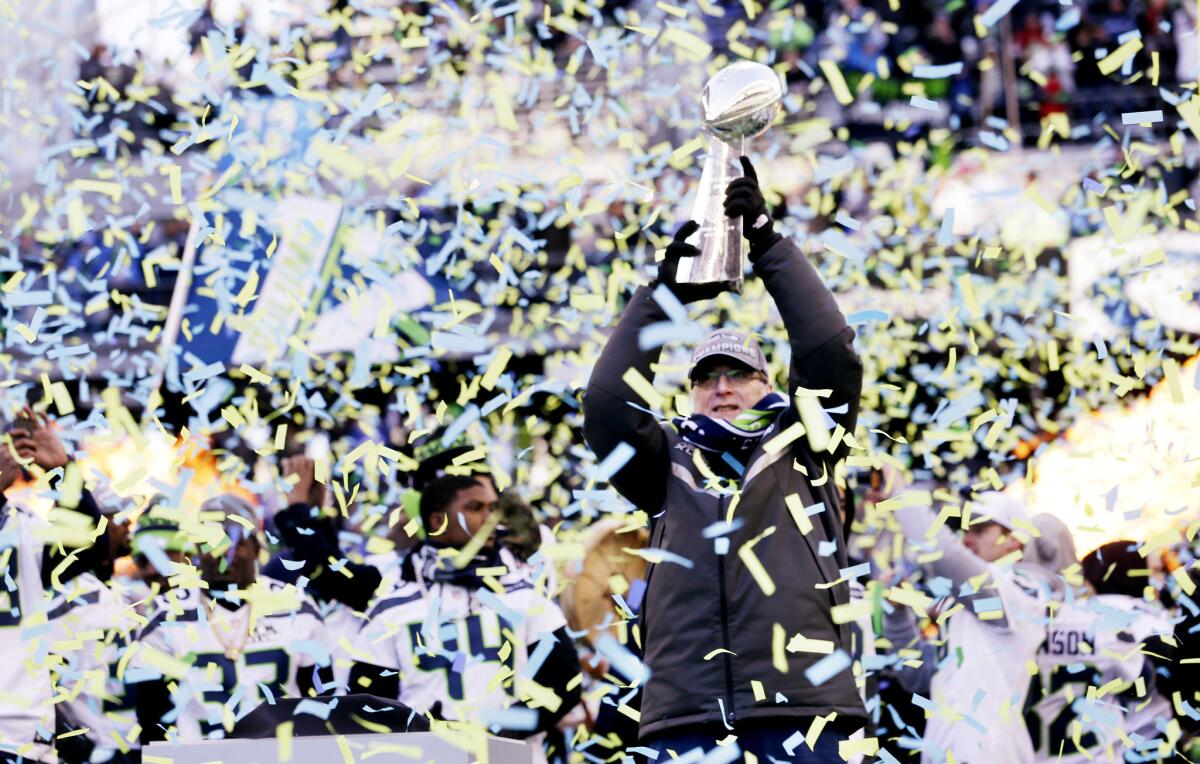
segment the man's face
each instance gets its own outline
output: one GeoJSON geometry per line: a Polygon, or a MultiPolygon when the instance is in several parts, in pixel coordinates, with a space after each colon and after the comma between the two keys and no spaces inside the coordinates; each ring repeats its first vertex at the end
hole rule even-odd
{"type": "MultiPolygon", "coordinates": [[[[471,487],[460,490],[451,501],[445,512],[435,512],[430,515],[430,520],[434,529],[442,526],[445,517],[446,529],[440,536],[434,538],[442,543],[454,547],[464,547],[479,531],[488,520],[498,501],[498,496],[489,479],[471,487]]],[[[490,547],[494,542],[494,538],[489,538],[485,545],[490,547]]]]}
{"type": "Polygon", "coordinates": [[[1009,531],[998,523],[988,523],[984,526],[970,529],[964,536],[964,544],[979,557],[989,563],[994,562],[1017,550],[1023,549],[1023,544],[1009,531]]]}
{"type": "Polygon", "coordinates": [[[740,364],[732,363],[719,363],[707,367],[694,377],[692,384],[691,397],[695,413],[722,420],[731,421],[748,408],[758,402],[772,390],[764,375],[740,364]]]}
{"type": "Polygon", "coordinates": [[[235,583],[239,589],[245,589],[254,583],[256,579],[259,544],[254,536],[240,537],[236,545],[219,555],[209,553],[201,554],[199,563],[202,579],[212,587],[222,588],[235,583]]]}

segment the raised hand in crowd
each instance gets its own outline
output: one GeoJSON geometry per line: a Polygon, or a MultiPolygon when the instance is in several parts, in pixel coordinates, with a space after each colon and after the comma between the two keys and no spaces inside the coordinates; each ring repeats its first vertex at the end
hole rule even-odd
{"type": "Polygon", "coordinates": [[[46,414],[33,412],[30,408],[26,407],[11,432],[15,449],[23,461],[32,463],[44,470],[49,471],[66,466],[70,461],[70,456],[46,414]]]}
{"type": "Polygon", "coordinates": [[[284,458],[281,465],[281,472],[285,478],[296,477],[296,481],[289,490],[287,496],[287,505],[301,504],[320,507],[324,504],[326,488],[324,484],[316,480],[315,471],[315,461],[310,457],[300,455],[284,458]]]}

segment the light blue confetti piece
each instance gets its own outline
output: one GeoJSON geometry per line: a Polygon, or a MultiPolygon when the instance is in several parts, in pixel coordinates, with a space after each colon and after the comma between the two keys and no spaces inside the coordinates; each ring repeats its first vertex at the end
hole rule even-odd
{"type": "Polygon", "coordinates": [[[852,231],[858,231],[861,227],[861,223],[843,211],[839,211],[835,221],[838,224],[852,231]]]}
{"type": "Polygon", "coordinates": [[[805,743],[805,735],[797,730],[783,742],[783,746],[789,757],[794,756],[796,750],[801,744],[805,743]]]}
{"type": "Polygon", "coordinates": [[[477,406],[472,405],[460,414],[446,430],[441,440],[441,445],[446,448],[451,444],[475,421],[480,417],[480,411],[477,406]]]}
{"type": "Polygon", "coordinates": [[[994,26],[1016,6],[1018,0],[999,0],[995,4],[988,8],[979,18],[980,22],[989,29],[994,26]]]}
{"type": "Polygon", "coordinates": [[[517,706],[512,706],[507,708],[491,710],[482,710],[478,712],[479,718],[484,725],[490,727],[494,725],[507,730],[517,730],[530,731],[536,729],[538,715],[535,709],[517,706]]]}
{"type": "Polygon", "coordinates": [[[846,258],[858,265],[862,265],[867,257],[867,253],[856,243],[850,240],[841,230],[831,228],[824,231],[817,237],[818,241],[828,249],[836,254],[846,258]]]}
{"type": "Polygon", "coordinates": [[[290,645],[291,651],[297,653],[310,656],[314,659],[315,663],[320,666],[328,666],[332,660],[331,654],[328,648],[323,642],[316,640],[295,640],[290,645]]]}
{"type": "Polygon", "coordinates": [[[436,331],[432,333],[431,344],[436,350],[474,354],[482,354],[494,348],[494,342],[486,336],[471,336],[448,332],[436,331]]]}
{"type": "Polygon", "coordinates": [[[884,748],[880,748],[876,754],[877,760],[883,764],[900,764],[902,763],[884,748]]]}
{"type": "Polygon", "coordinates": [[[953,241],[954,208],[947,209],[938,232],[937,241],[938,245],[944,247],[950,246],[953,241]]]}
{"type": "Polygon", "coordinates": [[[256,683],[267,703],[274,706],[276,704],[274,696],[268,687],[263,682],[258,682],[256,683]]]}
{"type": "Polygon", "coordinates": [[[742,518],[738,517],[731,522],[725,521],[719,521],[711,524],[702,531],[702,537],[711,539],[721,537],[733,532],[739,528],[744,524],[742,518]]]}
{"type": "Polygon", "coordinates": [[[991,149],[1002,152],[1007,152],[1010,148],[1010,144],[1008,140],[999,134],[989,131],[983,130],[979,132],[978,137],[981,143],[991,149]]]}
{"type": "Polygon", "coordinates": [[[962,73],[963,69],[963,62],[956,62],[951,64],[939,65],[918,65],[913,70],[913,76],[920,79],[939,79],[956,76],[962,73]]]}
{"type": "Polygon", "coordinates": [[[294,715],[309,714],[317,717],[323,720],[328,720],[331,710],[338,704],[336,699],[330,703],[323,703],[310,699],[305,699],[296,705],[294,711],[294,715]]]}
{"type": "Polygon", "coordinates": [[[938,102],[933,100],[919,96],[914,95],[910,97],[910,105],[916,108],[935,112],[939,110],[938,102]]]}
{"type": "Polygon", "coordinates": [[[656,751],[647,747],[637,746],[633,746],[626,749],[627,753],[635,753],[656,761],[659,757],[659,752],[656,751]]]}
{"type": "Polygon", "coordinates": [[[815,686],[820,686],[840,672],[850,667],[851,659],[845,651],[838,648],[835,652],[822,658],[805,671],[805,676],[808,681],[815,686]]]}
{"type": "Polygon", "coordinates": [[[639,555],[652,564],[671,563],[677,564],[688,569],[693,569],[694,563],[689,559],[662,549],[652,548],[640,550],[639,555]]]}
{"type": "Polygon", "coordinates": [[[675,323],[685,323],[688,319],[687,309],[666,285],[660,284],[652,291],[652,298],[662,308],[668,319],[675,323]]]}
{"type": "Polygon", "coordinates": [[[300,570],[307,562],[303,560],[289,560],[280,556],[279,560],[287,570],[292,571],[300,570]]]}
{"type": "Polygon", "coordinates": [[[653,323],[642,328],[639,332],[638,344],[641,350],[647,350],[660,347],[670,342],[691,343],[697,342],[704,337],[704,328],[695,322],[677,323],[673,321],[666,321],[653,323]]]}
{"type": "Polygon", "coordinates": [[[1098,332],[1093,335],[1093,343],[1096,349],[1098,360],[1104,361],[1108,356],[1106,344],[1104,340],[1098,332]]]}
{"type": "Polygon", "coordinates": [[[650,669],[646,666],[631,652],[606,631],[599,636],[595,642],[596,651],[607,659],[612,667],[622,676],[635,683],[644,684],[651,674],[650,669]]]}
{"type": "Polygon", "coordinates": [[[741,760],[741,750],[736,741],[723,745],[718,745],[700,760],[700,764],[730,764],[732,762],[741,760]]]}
{"type": "Polygon", "coordinates": [[[482,603],[487,605],[497,612],[501,617],[507,619],[513,626],[518,626],[526,620],[524,614],[509,607],[502,602],[497,595],[489,590],[481,589],[475,595],[482,603]]]}
{"type": "Polygon", "coordinates": [[[934,711],[934,705],[932,701],[918,694],[913,693],[911,701],[914,706],[930,711],[934,711]]]}
{"type": "Polygon", "coordinates": [[[538,640],[534,649],[521,672],[523,676],[533,677],[540,668],[558,640],[551,633],[545,633],[538,640]]]}
{"type": "Polygon", "coordinates": [[[597,483],[603,483],[608,481],[636,455],[636,448],[625,442],[620,442],[592,471],[591,478],[597,483]]]}
{"type": "Polygon", "coordinates": [[[847,155],[837,159],[823,160],[817,167],[814,173],[814,177],[813,182],[818,185],[839,176],[854,170],[854,156],[847,155]]]}
{"type": "Polygon", "coordinates": [[[724,536],[714,540],[714,553],[719,556],[723,556],[727,555],[730,547],[730,542],[729,538],[724,536]]]}
{"type": "Polygon", "coordinates": [[[1163,113],[1160,109],[1151,111],[1129,112],[1122,114],[1122,125],[1128,125],[1154,124],[1163,121],[1163,113]]]}
{"type": "Polygon", "coordinates": [[[871,567],[869,562],[862,563],[845,568],[839,570],[839,576],[846,579],[870,575],[871,567]]]}
{"type": "Polygon", "coordinates": [[[1068,31],[1078,25],[1081,19],[1081,13],[1079,8],[1072,7],[1065,10],[1055,23],[1054,30],[1059,33],[1063,33],[1068,31]]]}
{"type": "Polygon", "coordinates": [[[976,599],[972,603],[973,610],[978,614],[994,612],[1002,612],[1003,607],[1001,598],[997,597],[976,599]]]}
{"type": "Polygon", "coordinates": [[[821,541],[818,546],[818,554],[823,557],[834,555],[837,549],[837,545],[836,541],[821,541]]]}
{"type": "Polygon", "coordinates": [[[880,310],[863,310],[850,314],[846,319],[848,325],[853,326],[860,324],[864,324],[871,321],[877,321],[886,322],[890,320],[890,313],[880,310]]]}

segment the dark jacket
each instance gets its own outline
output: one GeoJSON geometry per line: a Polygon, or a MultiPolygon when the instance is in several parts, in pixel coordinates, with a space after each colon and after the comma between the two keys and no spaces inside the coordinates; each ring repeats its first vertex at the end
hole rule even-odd
{"type": "MultiPolygon", "coordinates": [[[[693,462],[692,448],[671,428],[630,404],[645,404],[621,378],[631,366],[649,380],[660,350],[639,350],[638,338],[641,328],[668,318],[644,286],[634,294],[591,375],[584,401],[584,437],[601,459],[624,441],[637,452],[610,481],[621,494],[651,515],[651,546],[690,560],[691,567],[667,560],[648,566],[641,624],[645,661],[651,674],[643,692],[640,734],[645,739],[672,728],[825,715],[836,711],[842,724],[866,717],[849,668],[814,685],[804,673],[825,656],[815,652],[784,652],[787,671],[782,674],[774,664],[773,635],[779,623],[787,641],[799,633],[810,640],[826,640],[847,654],[852,650],[849,624],[834,625],[830,608],[848,602],[848,585],[836,582],[847,561],[832,474],[834,455],[814,452],[803,437],[771,456],[762,445],[800,418],[795,404],[783,412],[748,460],[726,554],[718,555],[716,542],[703,531],[726,519],[732,497],[705,490],[705,479],[693,462]],[[804,508],[824,504],[824,510],[810,516],[811,530],[802,534],[784,499],[794,493],[804,508]],[[775,590],[769,597],[753,576],[742,547],[758,538],[751,551],[772,579],[775,590]],[[763,699],[756,701],[753,681],[761,682],[763,699]]],[[[855,428],[863,368],[852,346],[854,334],[813,267],[790,241],[782,240],[759,257],[753,267],[778,305],[792,350],[788,394],[799,388],[833,391],[819,401],[824,409],[846,408],[831,418],[849,433],[855,428]]]]}

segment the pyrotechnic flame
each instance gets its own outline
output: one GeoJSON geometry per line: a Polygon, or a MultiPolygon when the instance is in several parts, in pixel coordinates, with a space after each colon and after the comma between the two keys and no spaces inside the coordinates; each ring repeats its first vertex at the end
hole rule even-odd
{"type": "Polygon", "coordinates": [[[1126,538],[1145,542],[1147,551],[1180,541],[1181,532],[1193,537],[1200,525],[1200,391],[1195,384],[1199,355],[1153,389],[1149,395],[1125,407],[1104,409],[1079,422],[1032,461],[1032,481],[1026,497],[1032,510],[1057,515],[1073,530],[1080,555],[1108,541],[1126,538]]]}

